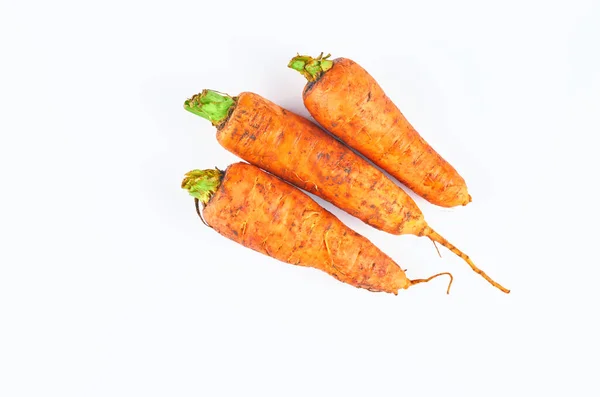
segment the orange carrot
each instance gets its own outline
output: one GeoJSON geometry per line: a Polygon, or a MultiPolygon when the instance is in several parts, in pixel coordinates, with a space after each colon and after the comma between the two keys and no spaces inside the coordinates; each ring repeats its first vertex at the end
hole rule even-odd
{"type": "Polygon", "coordinates": [[[217,140],[223,147],[247,161],[297,186],[326,200],[375,228],[394,234],[410,234],[427,237],[443,245],[462,258],[478,273],[493,285],[505,292],[510,292],[494,281],[481,270],[463,253],[429,227],[417,205],[402,189],[375,167],[308,120],[282,108],[257,94],[246,92],[234,98],[208,89],[185,102],[186,109],[211,121],[217,128],[217,140]]]}
{"type": "Polygon", "coordinates": [[[189,171],[181,184],[203,206],[202,215],[206,223],[222,235],[242,245],[287,263],[319,269],[350,285],[376,292],[385,292],[397,294],[398,290],[407,288],[415,284],[426,282],[442,274],[450,275],[449,291],[452,280],[451,273],[441,273],[427,279],[409,280],[402,269],[391,259],[366,238],[355,232],[301,191],[276,177],[265,172],[254,166],[243,163],[235,163],[223,171],[216,169],[189,171]]]}
{"type": "Polygon", "coordinates": [[[445,207],[450,207],[468,204],[471,200],[464,180],[453,167],[436,152],[420,135],[406,119],[400,110],[386,95],[374,78],[359,65],[350,59],[342,58],[331,60],[321,54],[318,58],[298,55],[292,59],[288,66],[302,73],[309,80],[303,92],[304,103],[309,112],[321,126],[372,161],[425,199],[434,204],[445,207]]]}

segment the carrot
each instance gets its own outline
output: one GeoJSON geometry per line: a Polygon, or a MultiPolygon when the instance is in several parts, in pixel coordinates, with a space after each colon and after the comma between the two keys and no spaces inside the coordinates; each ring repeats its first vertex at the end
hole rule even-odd
{"type": "Polygon", "coordinates": [[[282,108],[257,94],[246,92],[234,98],[208,89],[184,102],[185,109],[209,120],[217,127],[217,140],[226,149],[247,161],[297,186],[326,200],[375,228],[397,235],[408,234],[427,237],[444,246],[463,259],[478,273],[493,285],[505,292],[510,292],[495,282],[481,270],[463,253],[451,244],[428,225],[416,204],[402,189],[375,167],[308,120],[282,108]]]}
{"type": "Polygon", "coordinates": [[[415,284],[425,282],[443,274],[448,274],[451,278],[447,293],[452,281],[451,273],[440,273],[427,279],[409,280],[402,269],[391,259],[366,238],[355,232],[301,191],[276,177],[246,163],[234,163],[225,170],[194,170],[187,173],[181,185],[203,206],[202,215],[206,223],[222,235],[244,246],[287,263],[321,270],[350,285],[376,292],[385,292],[397,294],[398,290],[407,288],[415,284]]]}
{"type": "Polygon", "coordinates": [[[331,60],[321,55],[316,58],[298,55],[291,60],[288,66],[302,73],[309,80],[303,92],[304,103],[309,112],[320,125],[379,166],[429,202],[444,207],[450,207],[468,204],[471,200],[464,180],[453,167],[436,152],[420,135],[391,100],[386,95],[374,78],[358,64],[349,59],[341,58],[331,60]]]}

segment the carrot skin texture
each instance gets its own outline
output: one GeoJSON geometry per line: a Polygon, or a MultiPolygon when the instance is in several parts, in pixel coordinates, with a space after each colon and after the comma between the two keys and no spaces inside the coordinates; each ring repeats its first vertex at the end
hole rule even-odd
{"type": "Polygon", "coordinates": [[[339,58],[333,61],[333,67],[320,75],[316,81],[307,84],[303,93],[305,107],[320,125],[385,170],[416,193],[433,204],[444,207],[451,207],[468,204],[471,200],[465,181],[452,166],[437,153],[421,136],[413,127],[398,108],[386,95],[374,78],[358,64],[347,58],[339,58]]]}
{"type": "Polygon", "coordinates": [[[311,267],[324,271],[341,281],[356,287],[378,292],[397,293],[399,289],[407,289],[411,284],[404,272],[396,263],[367,239],[355,232],[305,194],[287,183],[249,164],[235,163],[226,170],[220,186],[204,208],[203,215],[206,222],[220,234],[244,246],[290,264],[311,267]]]}
{"type": "Polygon", "coordinates": [[[223,147],[245,160],[266,170],[295,185],[332,203],[375,228],[394,234],[420,234],[426,226],[423,216],[413,199],[380,171],[308,120],[281,107],[254,93],[241,93],[238,98],[236,106],[226,122],[218,128],[217,139],[223,147]]]}

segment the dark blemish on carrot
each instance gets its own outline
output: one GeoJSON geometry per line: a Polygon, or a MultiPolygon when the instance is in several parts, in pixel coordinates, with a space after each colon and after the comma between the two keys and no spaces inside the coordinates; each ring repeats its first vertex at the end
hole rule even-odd
{"type": "Polygon", "coordinates": [[[362,200],[361,202],[361,206],[367,206],[367,204],[366,200],[362,200]]]}
{"type": "MultiPolygon", "coordinates": [[[[339,175],[336,175],[332,177],[333,182],[338,185],[345,184],[346,182],[345,178],[339,175]]],[[[327,179],[330,177],[326,178],[327,179]]]]}
{"type": "Polygon", "coordinates": [[[351,169],[350,167],[346,167],[345,166],[344,171],[346,174],[350,174],[351,170],[351,169]]]}
{"type": "Polygon", "coordinates": [[[256,140],[256,135],[252,134],[248,137],[252,140],[256,140]]]}
{"type": "Polygon", "coordinates": [[[336,122],[331,122],[331,126],[335,128],[336,127],[338,126],[338,123],[336,122]]]}
{"type": "Polygon", "coordinates": [[[373,204],[369,205],[370,208],[374,209],[377,207],[373,204]]]}
{"type": "Polygon", "coordinates": [[[305,86],[303,94],[303,96],[306,96],[312,89],[314,85],[318,80],[317,78],[317,80],[308,82],[307,83],[305,86]]]}
{"type": "Polygon", "coordinates": [[[369,91],[367,97],[367,101],[365,102],[369,102],[371,99],[371,91],[369,91]]]}

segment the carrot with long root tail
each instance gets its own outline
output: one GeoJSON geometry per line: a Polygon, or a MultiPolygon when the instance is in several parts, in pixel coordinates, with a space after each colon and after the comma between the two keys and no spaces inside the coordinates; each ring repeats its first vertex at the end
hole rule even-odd
{"type": "Polygon", "coordinates": [[[310,121],[285,109],[254,93],[245,92],[236,97],[210,90],[205,90],[184,102],[185,109],[210,121],[217,129],[216,139],[226,149],[243,159],[303,189],[320,197],[377,229],[398,235],[409,234],[426,237],[444,246],[465,260],[471,268],[490,283],[504,292],[509,292],[476,266],[468,257],[430,227],[413,199],[382,172],[310,121]]]}

